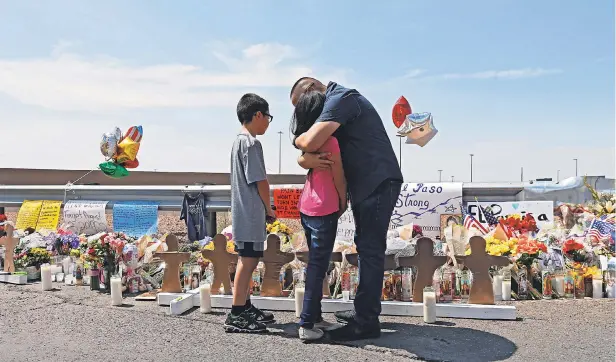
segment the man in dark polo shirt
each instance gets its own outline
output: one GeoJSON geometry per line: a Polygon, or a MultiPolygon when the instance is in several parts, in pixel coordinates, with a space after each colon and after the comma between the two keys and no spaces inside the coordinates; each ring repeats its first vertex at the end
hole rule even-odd
{"type": "Polygon", "coordinates": [[[355,242],[359,255],[360,264],[358,289],[354,304],[354,311],[336,312],[337,321],[347,323],[344,327],[331,331],[329,336],[335,340],[353,340],[380,337],[379,315],[381,311],[381,297],[384,267],[384,256],[386,248],[386,236],[393,209],[398,199],[403,179],[394,151],[381,119],[372,104],[356,90],[346,88],[332,81],[326,86],[316,79],[305,77],[297,81],[291,91],[291,102],[295,106],[300,96],[307,91],[318,91],[324,93],[326,97],[323,110],[317,122],[305,133],[296,139],[295,145],[305,152],[297,161],[305,169],[328,167],[331,163],[324,154],[314,154],[332,134],[339,142],[344,171],[347,180],[350,199],[356,227],[355,242]]]}

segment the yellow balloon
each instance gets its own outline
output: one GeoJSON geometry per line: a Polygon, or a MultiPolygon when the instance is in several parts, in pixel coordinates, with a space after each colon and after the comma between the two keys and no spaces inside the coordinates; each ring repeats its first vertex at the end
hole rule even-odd
{"type": "Polygon", "coordinates": [[[117,155],[115,159],[117,163],[121,164],[127,161],[133,161],[135,160],[140,147],[140,143],[134,141],[129,138],[126,138],[118,144],[118,148],[117,155]]]}

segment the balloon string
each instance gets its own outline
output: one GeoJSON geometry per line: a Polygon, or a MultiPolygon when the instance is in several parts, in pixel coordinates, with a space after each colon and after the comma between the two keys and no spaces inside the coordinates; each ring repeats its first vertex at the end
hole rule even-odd
{"type": "Polygon", "coordinates": [[[98,170],[98,168],[97,168],[89,171],[77,179],[71,182],[72,181],[67,182],[66,186],[65,184],[64,194],[64,198],[63,203],[66,204],[67,195],[67,191],[69,191],[72,185],[78,182],[93,172],[98,170]]]}

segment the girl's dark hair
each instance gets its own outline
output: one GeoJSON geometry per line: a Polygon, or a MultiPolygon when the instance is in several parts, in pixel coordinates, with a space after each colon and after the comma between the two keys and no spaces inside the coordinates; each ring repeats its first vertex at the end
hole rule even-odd
{"type": "Polygon", "coordinates": [[[297,148],[295,145],[295,140],[302,134],[309,130],[318,118],[322,112],[325,100],[325,95],[318,91],[310,91],[302,94],[299,98],[294,111],[291,121],[290,132],[293,136],[292,144],[297,148]]]}

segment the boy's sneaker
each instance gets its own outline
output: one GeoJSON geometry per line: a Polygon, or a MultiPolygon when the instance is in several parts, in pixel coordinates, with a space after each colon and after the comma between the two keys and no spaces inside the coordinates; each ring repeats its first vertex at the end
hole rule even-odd
{"type": "Polygon", "coordinates": [[[323,320],[319,321],[321,322],[314,323],[314,327],[322,330],[323,331],[330,331],[335,329],[341,327],[341,325],[336,323],[331,323],[327,321],[323,320]]]}
{"type": "Polygon", "coordinates": [[[299,336],[300,340],[305,341],[315,341],[321,339],[324,335],[324,331],[316,327],[310,328],[312,329],[301,327],[299,329],[299,336]]]}
{"type": "Polygon", "coordinates": [[[251,307],[246,310],[246,313],[250,314],[256,321],[261,323],[266,324],[274,323],[275,321],[274,315],[272,313],[263,311],[257,308],[253,305],[251,305],[251,307]]]}
{"type": "Polygon", "coordinates": [[[224,326],[225,332],[253,333],[260,333],[268,331],[266,327],[263,323],[256,321],[254,317],[245,311],[238,315],[228,314],[224,326]]]}

